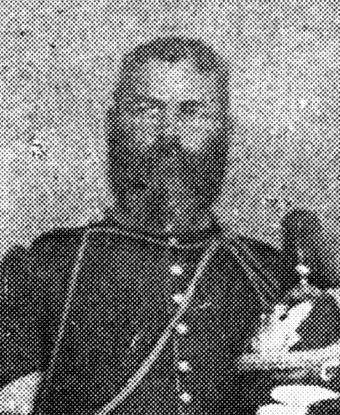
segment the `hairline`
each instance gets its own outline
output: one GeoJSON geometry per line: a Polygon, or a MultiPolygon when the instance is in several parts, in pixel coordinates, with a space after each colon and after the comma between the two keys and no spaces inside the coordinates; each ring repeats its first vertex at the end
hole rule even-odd
{"type": "Polygon", "coordinates": [[[119,95],[124,93],[125,87],[129,85],[130,80],[139,69],[153,61],[157,61],[172,64],[177,64],[184,61],[191,61],[198,73],[203,75],[216,74],[216,81],[221,88],[222,102],[229,102],[229,69],[227,63],[223,58],[211,45],[207,44],[202,40],[183,36],[170,36],[168,37],[157,37],[148,42],[139,44],[129,52],[124,55],[122,61],[117,84],[115,90],[116,99],[119,101],[119,95]]]}
{"type": "Polygon", "coordinates": [[[126,94],[126,91],[131,90],[131,86],[130,83],[142,67],[147,65],[151,62],[169,63],[169,66],[175,65],[182,62],[190,61],[195,69],[196,69],[198,74],[205,76],[216,75],[215,81],[217,86],[217,93],[218,99],[223,105],[228,105],[229,101],[228,76],[228,73],[223,71],[220,67],[208,69],[209,70],[200,68],[193,56],[189,56],[181,58],[177,61],[172,62],[155,57],[151,57],[147,60],[134,67],[133,70],[124,70],[124,65],[121,69],[120,76],[114,92],[115,100],[118,104],[126,94]]]}

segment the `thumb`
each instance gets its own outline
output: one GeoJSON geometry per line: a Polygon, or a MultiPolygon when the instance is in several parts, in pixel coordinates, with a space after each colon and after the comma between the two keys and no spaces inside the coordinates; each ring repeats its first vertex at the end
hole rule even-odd
{"type": "Polygon", "coordinates": [[[285,320],[285,326],[286,324],[288,330],[292,332],[297,330],[302,323],[309,315],[312,310],[314,304],[310,301],[305,301],[291,308],[288,313],[287,317],[285,320]]]}

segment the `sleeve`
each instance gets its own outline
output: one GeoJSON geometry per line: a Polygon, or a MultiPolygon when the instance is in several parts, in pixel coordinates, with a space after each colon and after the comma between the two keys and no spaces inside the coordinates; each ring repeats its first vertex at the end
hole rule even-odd
{"type": "Polygon", "coordinates": [[[37,318],[37,311],[32,293],[36,292],[32,286],[34,282],[30,268],[31,259],[29,251],[22,247],[15,247],[9,251],[0,264],[0,282],[1,286],[0,295],[0,388],[6,385],[7,383],[20,377],[39,370],[39,351],[40,345],[38,333],[38,328],[36,324],[37,318]]]}
{"type": "Polygon", "coordinates": [[[13,380],[37,371],[43,371],[47,368],[64,305],[70,276],[74,265],[83,234],[82,227],[75,230],[65,229],[57,229],[42,235],[37,238],[28,249],[18,246],[10,250],[0,264],[0,388],[13,380]]]}

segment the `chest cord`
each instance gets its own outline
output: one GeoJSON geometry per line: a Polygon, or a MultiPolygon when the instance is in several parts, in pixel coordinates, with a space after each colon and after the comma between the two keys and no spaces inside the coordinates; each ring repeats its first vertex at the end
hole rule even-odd
{"type": "Polygon", "coordinates": [[[212,258],[220,247],[220,242],[218,239],[214,239],[209,246],[200,262],[199,263],[196,272],[189,285],[183,297],[178,310],[158,340],[154,348],[143,362],[138,370],[133,374],[119,393],[107,404],[98,411],[97,410],[96,415],[106,415],[113,410],[135,391],[156,361],[164,348],[166,344],[171,336],[172,332],[180,321],[190,305],[195,293],[196,288],[208,266],[212,258]]]}
{"type": "MultiPolygon", "coordinates": [[[[123,388],[112,400],[101,409],[94,415],[106,415],[115,409],[136,390],[159,356],[171,336],[172,332],[187,310],[195,293],[195,290],[212,258],[219,248],[221,243],[219,240],[215,239],[207,249],[197,268],[196,272],[190,283],[177,312],[157,342],[154,348],[144,361],[138,370],[132,375],[123,388]]],[[[273,299],[276,286],[264,288],[261,284],[263,281],[250,266],[246,263],[246,259],[251,260],[252,264],[256,266],[261,273],[268,277],[255,258],[245,248],[240,242],[235,249],[230,240],[227,246],[245,273],[260,301],[262,306],[267,309],[272,303],[263,296],[263,290],[273,299]],[[245,249],[245,258],[242,257],[241,248],[245,249]]]]}
{"type": "MultiPolygon", "coordinates": [[[[128,381],[125,386],[112,400],[96,413],[96,415],[105,415],[114,409],[128,397],[140,384],[153,365],[164,348],[171,335],[173,330],[186,312],[194,295],[196,287],[212,258],[219,248],[221,243],[218,239],[214,239],[211,243],[198,265],[196,272],[190,283],[177,312],[157,342],[155,347],[132,377],[128,381]]],[[[57,338],[53,352],[49,369],[44,378],[44,390],[48,391],[55,366],[57,357],[65,331],[67,320],[71,306],[85,254],[89,241],[90,236],[95,233],[100,232],[100,230],[90,228],[84,233],[71,276],[68,293],[58,332],[57,338]]],[[[262,280],[256,277],[256,273],[247,265],[240,252],[240,245],[236,249],[229,241],[226,245],[246,274],[263,306],[268,308],[268,301],[263,296],[263,287],[259,287],[258,283],[262,280]]],[[[254,262],[254,258],[246,252],[246,257],[254,262]]]]}
{"type": "Polygon", "coordinates": [[[41,384],[43,385],[41,390],[38,393],[35,401],[32,415],[42,415],[40,408],[39,410],[40,403],[44,402],[45,397],[49,390],[52,382],[52,377],[56,365],[58,353],[64,336],[68,317],[71,307],[72,302],[77,285],[78,279],[83,263],[87,246],[88,246],[90,236],[95,232],[90,227],[84,234],[82,238],[80,247],[78,250],[76,260],[72,272],[68,289],[67,296],[60,323],[58,330],[57,336],[53,350],[52,355],[48,369],[44,375],[41,384]]]}

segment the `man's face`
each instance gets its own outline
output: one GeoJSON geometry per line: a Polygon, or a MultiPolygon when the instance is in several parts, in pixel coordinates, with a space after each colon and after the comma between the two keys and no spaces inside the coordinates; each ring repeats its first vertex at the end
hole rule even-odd
{"type": "Polygon", "coordinates": [[[225,113],[221,103],[219,83],[215,73],[200,73],[192,61],[188,59],[175,63],[152,60],[140,67],[129,79],[119,100],[117,123],[116,128],[117,132],[111,152],[112,173],[121,183],[117,186],[126,186],[128,191],[137,191],[142,196],[139,202],[157,206],[158,215],[162,215],[161,221],[171,221],[171,217],[179,217],[206,205],[210,205],[220,183],[223,170],[226,144],[225,129],[225,113]]]}

